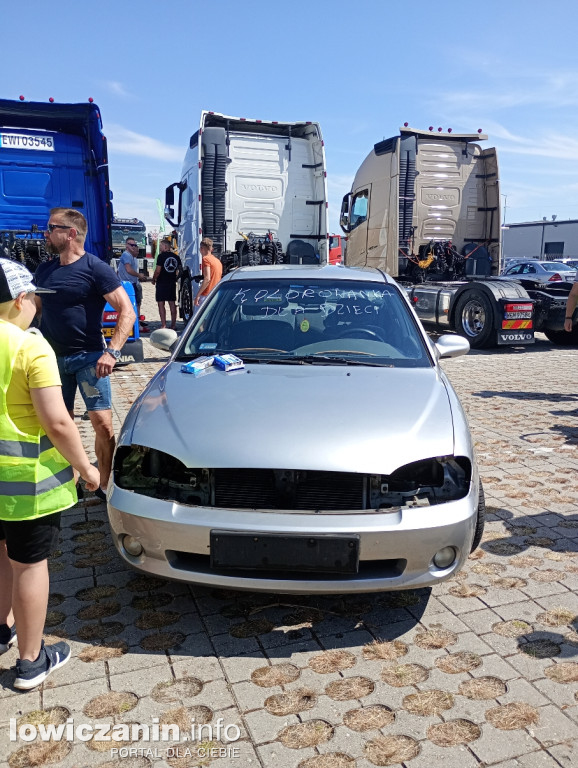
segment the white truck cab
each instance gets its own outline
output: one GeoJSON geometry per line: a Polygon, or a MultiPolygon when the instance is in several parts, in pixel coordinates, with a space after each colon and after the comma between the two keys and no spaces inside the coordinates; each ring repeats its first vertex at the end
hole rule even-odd
{"type": "Polygon", "coordinates": [[[180,180],[166,188],[165,215],[170,224],[178,230],[179,250],[183,265],[180,294],[181,315],[186,321],[191,317],[193,297],[196,292],[195,279],[201,272],[200,240],[208,236],[214,241],[213,252],[222,262],[224,274],[237,266],[282,263],[315,264],[328,262],[327,194],[325,152],[319,124],[314,122],[291,123],[232,117],[203,110],[198,131],[190,137],[180,180]]]}

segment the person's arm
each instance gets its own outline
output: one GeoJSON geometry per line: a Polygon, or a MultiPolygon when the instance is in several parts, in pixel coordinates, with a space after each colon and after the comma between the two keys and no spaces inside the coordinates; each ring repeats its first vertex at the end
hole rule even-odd
{"type": "Polygon", "coordinates": [[[151,281],[153,285],[155,285],[157,280],[160,275],[161,271],[161,267],[157,266],[154,273],[151,281]]]}
{"type": "MultiPolygon", "coordinates": [[[[104,295],[104,299],[116,310],[118,314],[116,326],[109,344],[110,347],[117,350],[121,350],[129,336],[136,320],[136,315],[129,297],[124,288],[121,286],[111,292],[104,295]]],[[[103,378],[111,374],[116,361],[110,353],[104,352],[97,362],[96,367],[96,372],[97,378],[103,378]]]]}
{"type": "Polygon", "coordinates": [[[211,269],[209,264],[203,264],[203,279],[196,297],[194,303],[195,306],[198,306],[200,299],[204,295],[204,292],[207,292],[210,284],[211,276],[211,269]]]}
{"type": "Polygon", "coordinates": [[[36,310],[36,318],[38,325],[39,327],[41,322],[42,316],[42,302],[41,297],[36,294],[35,293],[34,300],[35,298],[36,310]]]}
{"type": "Polygon", "coordinates": [[[83,447],[78,429],[67,411],[62,395],[62,390],[60,386],[51,386],[40,388],[30,388],[30,394],[33,406],[42,427],[53,444],[61,454],[80,474],[85,481],[88,490],[93,491],[100,487],[100,473],[91,463],[83,447]]]}
{"type": "Polygon", "coordinates": [[[566,307],[564,329],[568,332],[572,332],[572,317],[578,302],[578,282],[575,282],[573,285],[567,300],[566,307]]]}
{"type": "Polygon", "coordinates": [[[122,255],[120,260],[124,267],[127,273],[138,278],[139,281],[146,281],[146,277],[135,270],[131,263],[128,259],[124,261],[122,255]]]}

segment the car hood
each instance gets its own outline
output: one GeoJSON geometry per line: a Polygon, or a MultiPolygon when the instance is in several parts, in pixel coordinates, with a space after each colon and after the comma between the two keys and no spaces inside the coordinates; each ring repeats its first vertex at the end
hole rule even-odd
{"type": "Polygon", "coordinates": [[[196,376],[180,372],[181,363],[170,363],[151,382],[137,403],[131,419],[132,430],[126,425],[121,441],[155,448],[176,457],[187,466],[213,468],[277,468],[389,474],[400,466],[420,459],[454,454],[454,431],[451,406],[445,384],[437,369],[367,368],[338,366],[248,365],[245,369],[226,373],[213,367],[196,376]]]}

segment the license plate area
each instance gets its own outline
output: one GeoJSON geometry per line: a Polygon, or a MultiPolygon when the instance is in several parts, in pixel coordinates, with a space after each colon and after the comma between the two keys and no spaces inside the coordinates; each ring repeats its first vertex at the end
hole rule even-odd
{"type": "Polygon", "coordinates": [[[285,534],[242,533],[217,530],[212,530],[210,536],[210,568],[271,571],[349,574],[357,574],[359,566],[359,535],[334,535],[320,536],[285,534]]]}

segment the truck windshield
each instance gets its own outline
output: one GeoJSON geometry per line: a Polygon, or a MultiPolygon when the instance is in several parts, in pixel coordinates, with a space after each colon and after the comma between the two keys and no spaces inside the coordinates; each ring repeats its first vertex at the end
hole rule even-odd
{"type": "Polygon", "coordinates": [[[382,365],[393,367],[430,367],[432,362],[415,320],[396,286],[384,283],[342,280],[319,280],[295,281],[283,279],[226,282],[219,286],[192,326],[178,355],[178,359],[189,359],[194,356],[230,352],[253,361],[286,363],[307,362],[382,365]]]}

